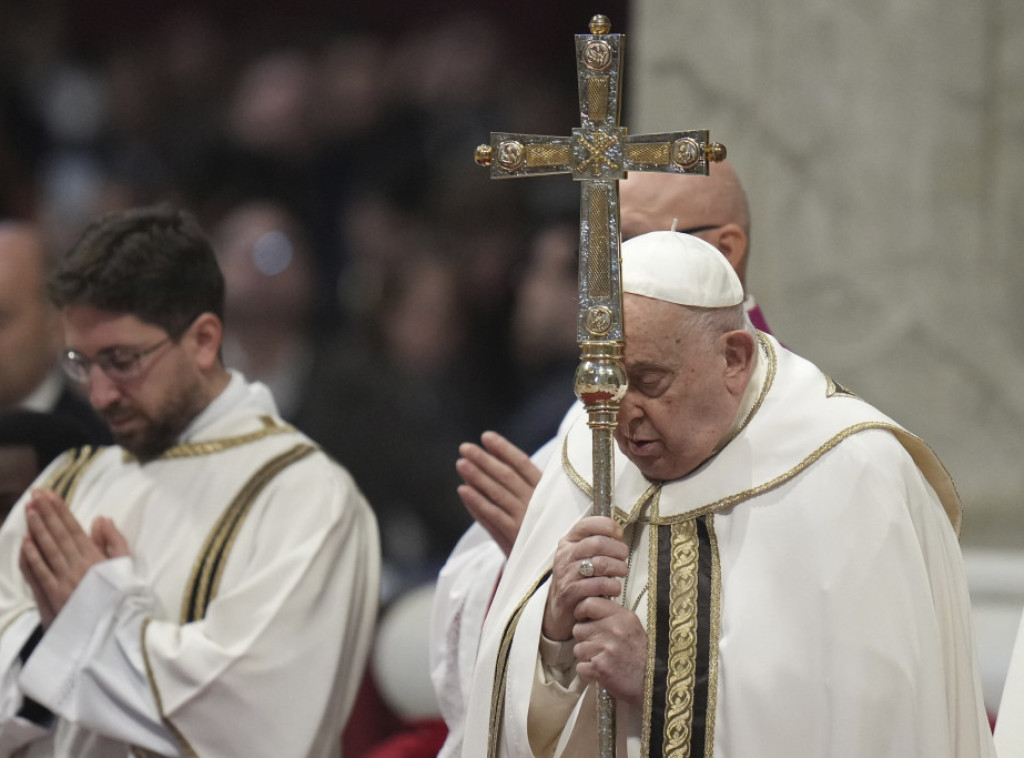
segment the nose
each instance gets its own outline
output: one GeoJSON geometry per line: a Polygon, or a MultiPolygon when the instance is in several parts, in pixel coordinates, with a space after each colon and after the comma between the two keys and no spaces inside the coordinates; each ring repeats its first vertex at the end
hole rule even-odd
{"type": "Polygon", "coordinates": [[[95,364],[89,367],[88,394],[90,403],[96,410],[101,410],[107,407],[121,397],[121,393],[117,384],[109,378],[99,366],[95,364]]]}
{"type": "Polygon", "coordinates": [[[635,425],[643,416],[643,409],[641,404],[636,401],[634,392],[628,389],[620,404],[617,417],[619,429],[628,430],[631,425],[635,425]]]}

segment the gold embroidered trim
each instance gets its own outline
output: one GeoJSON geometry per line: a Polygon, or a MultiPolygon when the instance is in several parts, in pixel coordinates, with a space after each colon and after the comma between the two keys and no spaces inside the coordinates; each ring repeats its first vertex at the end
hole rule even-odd
{"type": "MultiPolygon", "coordinates": [[[[768,363],[766,376],[759,396],[733,436],[741,431],[756,414],[774,382],[777,371],[777,354],[764,333],[759,331],[758,335],[760,343],[765,352],[768,363]]],[[[589,481],[575,469],[568,455],[568,433],[563,441],[562,452],[562,460],[563,468],[570,480],[589,498],[593,499],[593,488],[589,481]]],[[[652,495],[653,491],[661,486],[662,482],[654,482],[631,507],[628,514],[617,507],[614,508],[614,518],[621,524],[631,523],[636,517],[646,501],[652,495]]],[[[655,507],[652,511],[652,520],[657,512],[655,507]]]]}
{"type": "Polygon", "coordinates": [[[737,433],[743,430],[759,410],[769,390],[773,384],[777,373],[777,356],[774,347],[763,332],[757,331],[758,337],[761,347],[765,351],[767,360],[767,373],[759,396],[739,427],[737,433]]]}
{"type": "MultiPolygon", "coordinates": [[[[260,430],[242,435],[214,440],[179,444],[164,451],[156,460],[164,460],[203,456],[231,449],[275,435],[294,432],[295,428],[288,424],[278,424],[270,416],[262,416],[261,420],[265,426],[260,430]]],[[[125,463],[136,461],[136,457],[126,450],[122,452],[125,463]]]]}
{"type": "Polygon", "coordinates": [[[709,514],[706,520],[711,554],[711,601],[708,651],[707,700],[705,723],[705,749],[704,758],[713,758],[714,746],[715,718],[717,707],[717,688],[719,672],[719,643],[721,631],[721,573],[720,556],[714,524],[714,514],[709,514]]]}
{"type": "MultiPolygon", "coordinates": [[[[616,506],[613,507],[613,517],[621,526],[635,521],[646,504],[661,488],[663,482],[652,482],[627,512],[616,506]]],[[[589,498],[593,499],[593,489],[591,485],[575,468],[569,458],[568,451],[568,435],[563,439],[562,456],[563,469],[570,480],[589,498]]],[[[652,512],[656,512],[657,503],[655,499],[652,512]]]]}
{"type": "Polygon", "coordinates": [[[671,526],[671,546],[669,592],[668,656],[666,678],[666,703],[663,754],[685,758],[689,755],[692,733],[697,642],[697,602],[699,546],[695,521],[692,520],[671,526]]]}
{"type": "Polygon", "coordinates": [[[186,754],[187,758],[198,758],[197,754],[184,736],[170,720],[165,715],[161,696],[154,677],[147,647],[145,643],[148,626],[152,618],[148,617],[142,622],[141,633],[141,646],[146,672],[147,679],[154,697],[161,720],[180,743],[186,754]]]}
{"type": "Polygon", "coordinates": [[[101,447],[94,448],[88,445],[80,448],[72,449],[66,453],[66,458],[53,473],[45,484],[45,488],[52,490],[62,497],[66,502],[70,502],[76,490],[81,477],[84,472],[98,457],[105,448],[101,447]]]}
{"type": "Polygon", "coordinates": [[[593,489],[591,485],[575,468],[569,459],[568,450],[568,433],[563,441],[562,456],[562,460],[563,468],[570,480],[589,498],[593,499],[593,489]]]}
{"type": "Polygon", "coordinates": [[[652,515],[652,523],[663,524],[675,524],[710,513],[731,507],[739,503],[769,491],[785,483],[806,469],[843,441],[857,433],[872,429],[886,430],[895,434],[901,431],[899,427],[886,422],[863,422],[843,430],[819,447],[789,471],[765,483],[741,492],[737,493],[684,513],[663,518],[652,515]]]}
{"type": "Polygon", "coordinates": [[[235,539],[253,502],[266,485],[278,474],[288,466],[314,452],[317,448],[304,443],[300,443],[265,463],[245,484],[222,515],[208,537],[195,564],[183,598],[181,620],[183,624],[203,618],[210,602],[216,596],[227,559],[235,539]]]}
{"type": "Polygon", "coordinates": [[[856,394],[837,383],[829,376],[826,375],[827,386],[826,391],[826,397],[840,396],[852,398],[859,398],[856,394]]]}
{"type": "Polygon", "coordinates": [[[508,660],[516,629],[526,605],[539,588],[550,575],[551,571],[549,567],[528,591],[524,598],[518,603],[505,629],[497,655],[494,680],[492,687],[491,708],[488,733],[488,758],[496,758],[499,753],[499,738],[503,718],[508,660]]]}
{"type": "Polygon", "coordinates": [[[758,340],[767,363],[766,374],[758,397],[736,429],[724,437],[714,448],[712,456],[724,449],[735,437],[739,435],[757,413],[773,383],[777,372],[777,356],[773,347],[763,332],[757,331],[758,340]]]}

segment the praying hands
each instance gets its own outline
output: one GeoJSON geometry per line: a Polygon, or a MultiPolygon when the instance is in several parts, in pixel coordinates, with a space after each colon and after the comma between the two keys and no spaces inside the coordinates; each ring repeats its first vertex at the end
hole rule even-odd
{"type": "Polygon", "coordinates": [[[43,628],[48,628],[64,606],[91,566],[107,559],[129,555],[130,551],[126,540],[109,518],[99,517],[92,522],[91,535],[87,534],[75,518],[62,498],[52,491],[36,489],[25,509],[27,532],[22,544],[19,559],[20,569],[31,589],[39,611],[43,628]]]}

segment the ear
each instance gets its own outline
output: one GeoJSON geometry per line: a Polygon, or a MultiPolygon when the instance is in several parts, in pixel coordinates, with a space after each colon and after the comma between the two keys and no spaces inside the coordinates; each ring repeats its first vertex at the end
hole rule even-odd
{"type": "Polygon", "coordinates": [[[727,387],[733,395],[740,396],[746,388],[754,367],[756,344],[755,337],[745,330],[737,330],[723,334],[725,366],[724,379],[727,387]]]}
{"type": "Polygon", "coordinates": [[[747,235],[740,226],[734,223],[729,223],[717,230],[717,238],[713,243],[727,259],[734,269],[745,289],[745,271],[749,241],[747,235]]]}
{"type": "Polygon", "coordinates": [[[207,312],[202,314],[194,321],[189,330],[188,335],[196,364],[202,371],[207,371],[219,363],[219,356],[223,335],[223,325],[220,319],[213,313],[207,312]]]}

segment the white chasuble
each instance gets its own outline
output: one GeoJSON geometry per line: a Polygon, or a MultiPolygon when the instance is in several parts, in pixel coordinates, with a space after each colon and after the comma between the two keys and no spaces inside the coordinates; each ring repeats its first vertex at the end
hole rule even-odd
{"type": "Polygon", "coordinates": [[[132,556],[109,560],[91,568],[23,665],[19,659],[40,618],[17,565],[25,518],[23,497],[0,532],[0,756],[25,745],[18,755],[84,758],[161,755],[205,758],[339,756],[342,727],[355,697],[370,644],[378,600],[379,548],[374,516],[350,476],[305,437],[279,420],[268,390],[235,374],[226,390],[194,420],[179,444],[157,459],[141,465],[118,447],[78,451],[57,460],[38,481],[62,494],[86,531],[96,516],[109,516],[128,541],[132,556]],[[53,713],[51,720],[25,718],[24,706],[31,698],[53,713]]]}
{"type": "MultiPolygon", "coordinates": [[[[794,756],[936,758],[994,755],[981,695],[966,584],[957,539],[961,506],[946,471],[924,443],[763,334],[760,355],[766,368],[748,413],[732,439],[714,456],[685,478],[661,484],[648,481],[623,455],[616,454],[614,504],[632,550],[624,603],[635,608],[648,634],[645,707],[617,706],[619,755],[736,758],[790,758],[794,756]]],[[[567,684],[547,682],[537,659],[549,571],[556,543],[574,522],[590,513],[591,441],[585,421],[570,428],[562,441],[563,457],[546,468],[486,620],[468,714],[463,756],[529,756],[535,754],[591,758],[598,753],[594,688],[576,677],[567,684]]]]}

